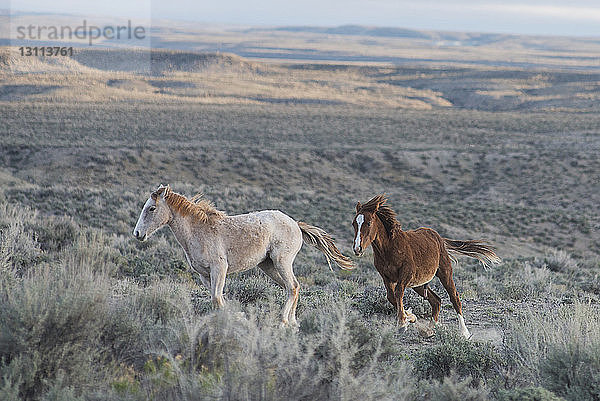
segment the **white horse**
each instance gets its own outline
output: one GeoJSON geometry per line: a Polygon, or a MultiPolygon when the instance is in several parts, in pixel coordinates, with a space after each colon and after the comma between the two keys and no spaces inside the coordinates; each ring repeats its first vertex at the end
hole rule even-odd
{"type": "Polygon", "coordinates": [[[229,216],[215,208],[212,203],[197,195],[190,200],[184,196],[172,191],[170,187],[161,185],[146,202],[132,234],[139,240],[144,241],[164,225],[168,225],[185,252],[189,264],[199,275],[204,285],[211,290],[211,298],[214,306],[221,308],[224,304],[223,292],[226,274],[243,271],[258,266],[278,284],[287,291],[288,296],[283,309],[282,324],[297,325],[295,314],[298,298],[299,284],[293,272],[292,264],[302,245],[303,241],[314,246],[325,254],[328,263],[331,258],[341,269],[353,269],[353,263],[338,250],[332,239],[324,230],[293,219],[280,211],[274,210],[260,211],[241,215],[229,216]]]}

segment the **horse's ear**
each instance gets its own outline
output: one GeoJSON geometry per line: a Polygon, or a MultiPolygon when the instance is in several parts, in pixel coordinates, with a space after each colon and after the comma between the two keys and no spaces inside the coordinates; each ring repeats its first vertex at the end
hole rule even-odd
{"type": "Polygon", "coordinates": [[[161,184],[160,184],[158,188],[151,194],[151,198],[155,201],[157,201],[159,196],[164,200],[165,198],[171,190],[170,191],[170,186],[166,186],[166,187],[161,184]]]}
{"type": "Polygon", "coordinates": [[[361,203],[359,202],[357,202],[356,207],[356,212],[358,213],[362,207],[361,203]]]}
{"type": "Polygon", "coordinates": [[[155,201],[157,201],[159,196],[162,185],[159,185],[159,186],[156,190],[151,193],[151,198],[155,201]]]}

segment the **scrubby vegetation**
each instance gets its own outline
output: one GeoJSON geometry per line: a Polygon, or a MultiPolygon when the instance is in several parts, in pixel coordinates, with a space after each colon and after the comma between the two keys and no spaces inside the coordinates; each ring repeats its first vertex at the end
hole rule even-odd
{"type": "MultiPolygon", "coordinates": [[[[527,309],[507,321],[503,343],[464,340],[449,328],[440,328],[434,340],[423,340],[413,333],[402,336],[396,330],[388,307],[369,307],[369,298],[380,299],[373,286],[363,289],[352,277],[327,273],[320,285],[305,284],[302,300],[300,331],[278,328],[278,313],[283,294],[257,271],[231,277],[229,288],[230,302],[226,310],[212,311],[208,306],[208,290],[199,288],[190,274],[167,260],[165,238],[145,244],[133,244],[153,265],[170,267],[162,274],[152,271],[150,279],[134,267],[140,261],[124,256],[124,240],[81,227],[68,218],[45,219],[27,208],[18,208],[3,201],[0,219],[2,237],[0,290],[3,298],[0,311],[1,399],[115,400],[176,399],[378,399],[477,400],[495,396],[504,399],[558,399],[555,394],[570,399],[593,399],[598,396],[598,319],[599,309],[589,304],[562,305],[553,315],[546,309],[527,309]],[[517,396],[512,387],[516,382],[539,386],[517,396]],[[47,237],[36,233],[54,232],[52,243],[63,244],[43,250],[47,237]]],[[[363,281],[370,275],[358,272],[363,281]]]]}

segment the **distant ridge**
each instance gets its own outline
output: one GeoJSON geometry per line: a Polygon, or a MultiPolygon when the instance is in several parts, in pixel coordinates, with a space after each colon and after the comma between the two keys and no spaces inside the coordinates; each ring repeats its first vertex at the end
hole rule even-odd
{"type": "Polygon", "coordinates": [[[249,61],[237,55],[229,53],[212,52],[206,53],[179,51],[159,50],[152,50],[151,54],[152,72],[172,72],[177,71],[192,72],[213,71],[217,70],[221,71],[242,72],[255,71],[259,69],[258,64],[249,61]]]}
{"type": "Polygon", "coordinates": [[[233,54],[223,53],[205,53],[167,50],[113,49],[108,48],[76,49],[72,57],[20,57],[14,48],[3,48],[0,54],[0,71],[18,73],[61,72],[77,73],[97,71],[114,71],[160,75],[173,72],[255,72],[264,67],[233,54]]]}
{"type": "Polygon", "coordinates": [[[297,32],[323,34],[348,35],[378,37],[418,39],[437,41],[443,41],[456,42],[454,41],[467,42],[464,44],[475,45],[488,44],[497,41],[509,39],[518,37],[515,35],[487,33],[453,32],[431,31],[425,31],[393,27],[374,27],[359,25],[343,25],[335,27],[305,26],[284,26],[272,28],[251,28],[246,30],[246,32],[274,31],[287,32],[297,32]]]}
{"type": "Polygon", "coordinates": [[[369,27],[358,25],[343,25],[336,27],[301,26],[291,26],[275,28],[275,31],[304,32],[330,34],[349,35],[375,36],[384,37],[394,37],[417,38],[430,39],[430,35],[423,32],[408,29],[398,28],[369,27]]]}

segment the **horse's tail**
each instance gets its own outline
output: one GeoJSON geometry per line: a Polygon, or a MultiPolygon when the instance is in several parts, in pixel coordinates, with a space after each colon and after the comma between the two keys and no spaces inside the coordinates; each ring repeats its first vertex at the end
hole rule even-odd
{"type": "Polygon", "coordinates": [[[302,237],[304,242],[317,248],[325,255],[330,269],[331,269],[330,258],[342,269],[347,270],[354,269],[354,266],[350,258],[343,255],[337,248],[331,236],[326,232],[320,228],[298,221],[297,223],[302,233],[302,237]]]}
{"type": "Polygon", "coordinates": [[[501,260],[496,254],[493,249],[483,241],[477,240],[462,241],[443,238],[446,247],[448,251],[468,256],[479,260],[484,266],[488,266],[490,264],[498,264],[501,260]]]}

